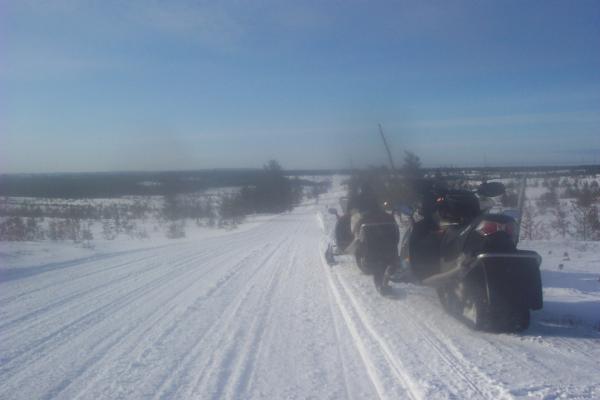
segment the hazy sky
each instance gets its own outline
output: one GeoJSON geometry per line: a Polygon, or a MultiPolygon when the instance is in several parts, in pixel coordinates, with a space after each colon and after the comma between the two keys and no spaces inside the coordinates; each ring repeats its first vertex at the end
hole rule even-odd
{"type": "Polygon", "coordinates": [[[349,167],[351,158],[356,166],[385,163],[385,152],[377,135],[377,123],[382,123],[397,159],[405,149],[415,151],[427,165],[482,165],[580,163],[600,162],[600,1],[335,1],[152,1],[0,0],[0,172],[31,172],[186,169],[221,167],[256,167],[275,157],[287,168],[349,167]]]}

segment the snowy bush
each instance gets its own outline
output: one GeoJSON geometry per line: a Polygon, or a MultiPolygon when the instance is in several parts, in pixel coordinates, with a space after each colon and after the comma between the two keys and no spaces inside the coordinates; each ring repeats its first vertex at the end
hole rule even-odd
{"type": "Polygon", "coordinates": [[[559,199],[556,191],[553,187],[550,190],[542,194],[539,198],[537,202],[538,206],[543,209],[552,208],[557,208],[559,205],[559,199]]]}
{"type": "Polygon", "coordinates": [[[182,238],[186,236],[185,229],[185,223],[182,221],[177,221],[175,222],[171,222],[168,226],[168,228],[166,234],[167,238],[171,239],[175,239],[182,238]]]}
{"type": "Polygon", "coordinates": [[[553,218],[550,225],[560,236],[560,237],[564,238],[568,235],[571,224],[568,218],[568,213],[564,206],[559,204],[556,209],[552,211],[553,218]]]}

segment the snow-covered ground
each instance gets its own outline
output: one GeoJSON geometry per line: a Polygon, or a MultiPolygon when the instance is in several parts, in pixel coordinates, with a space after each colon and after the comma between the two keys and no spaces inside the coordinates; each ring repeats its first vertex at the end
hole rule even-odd
{"type": "Polygon", "coordinates": [[[537,250],[543,257],[544,310],[533,312],[531,329],[520,335],[477,333],[443,312],[433,290],[408,284],[395,286],[395,297],[378,297],[370,278],[360,274],[352,259],[341,257],[337,266],[327,267],[322,255],[334,222],[325,209],[336,204],[339,191],[322,196],[318,204],[305,204],[290,213],[255,219],[233,231],[207,230],[176,240],[161,239],[99,242],[93,250],[53,243],[0,243],[0,399],[116,399],[120,398],[201,399],[421,399],[600,398],[600,244],[576,242],[522,242],[521,247],[537,250]]]}

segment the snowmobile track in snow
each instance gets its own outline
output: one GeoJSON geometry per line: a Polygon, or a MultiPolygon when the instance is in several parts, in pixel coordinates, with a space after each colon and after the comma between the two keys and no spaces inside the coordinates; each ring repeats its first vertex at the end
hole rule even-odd
{"type": "Polygon", "coordinates": [[[322,265],[337,307],[342,315],[347,328],[353,336],[355,343],[364,363],[368,373],[380,399],[395,398],[402,398],[421,399],[423,396],[417,384],[405,373],[405,369],[398,360],[394,358],[385,341],[373,330],[368,321],[359,311],[351,295],[330,270],[326,260],[322,259],[322,265]],[[381,369],[381,364],[374,361],[378,359],[384,361],[383,365],[388,367],[393,372],[399,383],[383,378],[386,374],[381,369]],[[350,304],[344,302],[343,297],[350,299],[350,304]],[[394,392],[390,398],[389,391],[394,392]]]}
{"type": "MultiPolygon", "coordinates": [[[[369,321],[369,317],[357,300],[346,282],[342,278],[325,268],[336,303],[343,315],[348,329],[352,331],[365,362],[366,367],[372,372],[371,376],[380,398],[397,398],[398,394],[404,397],[409,396],[414,399],[425,399],[434,394],[427,392],[431,389],[419,387],[419,382],[410,376],[410,369],[403,365],[401,355],[395,355],[390,346],[382,336],[369,321]],[[397,392],[401,391],[388,384],[382,384],[381,376],[384,372],[377,373],[377,368],[372,360],[377,357],[378,351],[405,390],[404,394],[397,392]],[[371,339],[369,345],[365,336],[371,339]],[[396,392],[391,395],[388,391],[396,392]]],[[[512,399],[513,397],[502,385],[494,381],[480,371],[465,359],[452,345],[449,341],[441,339],[425,324],[418,321],[418,317],[411,313],[411,318],[402,320],[407,324],[422,330],[422,337],[428,346],[435,351],[438,357],[444,361],[448,371],[452,371],[452,380],[459,379],[463,384],[453,386],[449,384],[445,389],[458,395],[470,393],[470,397],[486,399],[512,399]],[[468,386],[470,390],[466,391],[464,386],[468,386]]],[[[434,389],[439,392],[440,387],[434,389]]]]}
{"type": "MultiPolygon", "coordinates": [[[[250,281],[248,281],[245,287],[226,308],[219,318],[205,334],[199,338],[196,344],[189,351],[185,358],[180,361],[180,366],[172,371],[171,375],[166,377],[158,386],[157,395],[153,398],[170,398],[182,384],[177,381],[177,377],[182,375],[181,372],[193,367],[198,377],[198,381],[191,383],[192,387],[190,395],[209,392],[209,385],[206,381],[210,372],[215,370],[224,373],[232,360],[235,352],[235,346],[240,346],[235,339],[246,327],[236,327],[235,323],[240,309],[244,306],[251,293],[255,290],[261,276],[257,274],[280,249],[280,244],[271,251],[258,263],[250,281]],[[219,349],[228,346],[234,346],[234,348],[229,348],[224,356],[215,352],[198,367],[197,363],[201,355],[200,351],[215,340],[219,349]],[[236,331],[232,335],[231,330],[236,331]]],[[[231,375],[239,383],[242,367],[238,366],[231,375]]],[[[272,275],[268,285],[271,291],[274,278],[272,275]]],[[[258,336],[254,333],[254,339],[259,340],[258,336]]],[[[267,297],[267,292],[261,294],[267,297]]],[[[215,398],[221,397],[215,394],[215,398]]]]}

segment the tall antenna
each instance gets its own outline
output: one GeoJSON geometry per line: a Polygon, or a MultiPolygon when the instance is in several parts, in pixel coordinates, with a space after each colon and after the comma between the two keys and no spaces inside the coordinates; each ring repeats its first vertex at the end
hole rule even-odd
{"type": "Polygon", "coordinates": [[[392,173],[393,172],[395,171],[395,167],[393,161],[392,155],[386,139],[382,128],[382,125],[379,123],[378,125],[380,134],[385,147],[387,152],[391,169],[392,173]]]}

